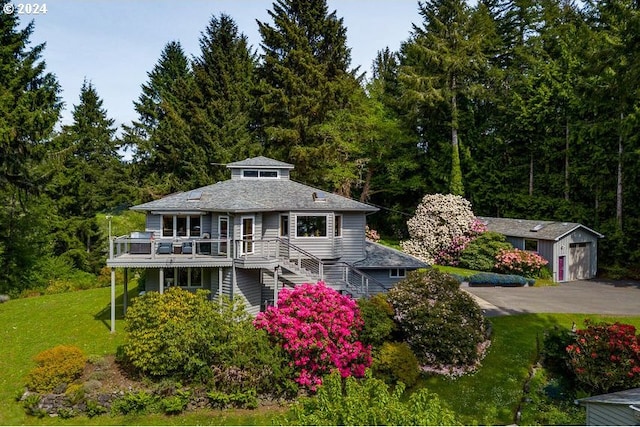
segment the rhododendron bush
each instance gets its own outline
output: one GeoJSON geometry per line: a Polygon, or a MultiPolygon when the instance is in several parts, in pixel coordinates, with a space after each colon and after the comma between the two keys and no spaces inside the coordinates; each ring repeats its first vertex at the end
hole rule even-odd
{"type": "Polygon", "coordinates": [[[484,230],[482,224],[476,221],[469,202],[461,196],[453,195],[431,194],[424,197],[416,209],[415,215],[407,222],[410,239],[400,243],[404,251],[428,263],[435,263],[442,259],[446,262],[455,258],[472,238],[484,230]]]}
{"type": "Polygon", "coordinates": [[[595,393],[605,393],[640,387],[640,337],[636,333],[636,329],[633,325],[616,323],[611,324],[586,322],[586,329],[577,330],[575,334],[575,341],[566,347],[569,359],[569,365],[578,381],[587,391],[595,393]]]}
{"type": "Polygon", "coordinates": [[[314,390],[321,384],[323,375],[329,374],[332,370],[337,369],[343,377],[353,376],[360,377],[364,376],[366,368],[371,365],[371,348],[362,344],[358,339],[358,334],[364,324],[358,306],[353,299],[327,287],[322,281],[316,284],[307,284],[299,285],[292,289],[284,289],[280,291],[277,306],[271,307],[258,315],[254,323],[257,328],[265,330],[291,357],[298,374],[296,381],[301,385],[314,390]]]}
{"type": "Polygon", "coordinates": [[[517,274],[529,277],[538,277],[542,268],[549,262],[535,252],[525,251],[515,248],[513,249],[504,249],[498,252],[496,256],[496,262],[495,269],[500,272],[512,274],[517,274]]]}

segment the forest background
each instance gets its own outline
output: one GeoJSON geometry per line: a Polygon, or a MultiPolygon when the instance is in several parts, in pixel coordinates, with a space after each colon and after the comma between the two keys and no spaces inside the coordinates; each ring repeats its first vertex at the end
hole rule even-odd
{"type": "Polygon", "coordinates": [[[640,142],[640,4],[634,0],[575,2],[568,0],[484,0],[472,6],[461,0],[433,0],[416,3],[423,22],[407,25],[410,35],[397,52],[381,46],[368,79],[360,69],[353,68],[343,19],[322,0],[278,0],[271,5],[268,22],[257,21],[262,42],[255,50],[230,15],[214,15],[201,33],[199,54],[189,58],[178,42],[169,40],[134,101],[138,119],[118,130],[92,83],[84,81],[70,124],[58,126],[62,107],[61,88],[53,71],[47,70],[45,45],[30,45],[34,24],[22,23],[17,15],[0,14],[0,292],[15,294],[48,286],[55,279],[73,275],[96,276],[105,265],[107,232],[97,218],[124,212],[129,206],[227,179],[225,164],[260,154],[296,165],[292,179],[381,207],[381,211],[369,218],[370,226],[393,238],[406,238],[406,222],[425,193],[454,193],[471,200],[476,215],[580,222],[604,234],[599,253],[601,270],[632,276],[640,272],[640,142]],[[133,154],[124,160],[123,149],[133,154]]]}

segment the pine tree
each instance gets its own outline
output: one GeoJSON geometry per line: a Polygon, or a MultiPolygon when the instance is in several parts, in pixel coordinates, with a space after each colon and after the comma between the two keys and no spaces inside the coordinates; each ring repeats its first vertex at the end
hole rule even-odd
{"type": "Polygon", "coordinates": [[[259,83],[257,92],[262,141],[269,156],[296,164],[295,175],[297,179],[347,194],[347,190],[358,177],[358,162],[361,156],[356,134],[351,131],[357,128],[364,106],[352,105],[363,100],[362,88],[353,70],[349,70],[351,55],[346,43],[346,29],[335,11],[329,13],[325,0],[278,0],[273,5],[273,10],[268,12],[274,24],[258,22],[262,41],[262,63],[258,69],[259,83]]]}
{"type": "MultiPolygon", "coordinates": [[[[41,165],[49,139],[60,114],[61,104],[59,97],[60,87],[54,75],[47,72],[45,63],[42,59],[44,44],[30,47],[30,37],[34,29],[33,22],[21,29],[17,14],[0,13],[0,162],[0,292],[19,293],[20,289],[29,285],[28,277],[39,259],[48,249],[46,224],[42,223],[41,218],[31,218],[41,212],[40,207],[49,205],[40,202],[38,193],[46,181],[41,165]]],[[[8,4],[8,0],[0,0],[0,8],[8,4]]]]}
{"type": "Polygon", "coordinates": [[[223,179],[225,170],[214,165],[239,160],[260,154],[261,147],[253,133],[252,113],[255,109],[255,98],[251,95],[254,88],[255,55],[250,50],[246,36],[240,33],[234,19],[222,13],[219,17],[212,17],[207,28],[201,35],[200,42],[201,55],[194,60],[194,94],[191,100],[191,124],[194,141],[204,153],[205,166],[210,170],[209,174],[212,181],[223,179]]]}

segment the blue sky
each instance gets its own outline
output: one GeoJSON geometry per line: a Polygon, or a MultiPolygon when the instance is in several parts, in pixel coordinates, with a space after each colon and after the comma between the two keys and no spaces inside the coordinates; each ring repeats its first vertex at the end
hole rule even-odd
{"type": "MultiPolygon", "coordinates": [[[[47,64],[47,70],[57,75],[63,90],[62,95],[65,105],[62,123],[71,123],[71,110],[78,102],[80,88],[84,79],[91,81],[104,101],[109,117],[115,119],[117,125],[129,123],[137,117],[132,104],[139,97],[141,85],[148,81],[147,74],[157,62],[166,43],[173,40],[179,40],[188,56],[199,56],[199,38],[212,16],[224,13],[230,15],[255,49],[259,48],[260,39],[256,20],[271,23],[268,14],[273,2],[268,0],[48,0],[46,15],[20,15],[22,25],[34,19],[36,28],[30,40],[34,43],[47,42],[43,57],[47,64]]],[[[417,0],[328,0],[330,10],[336,10],[347,28],[347,42],[352,51],[352,66],[361,65],[361,71],[368,71],[377,52],[387,46],[395,50],[409,37],[413,23],[420,24],[417,0]]]]}

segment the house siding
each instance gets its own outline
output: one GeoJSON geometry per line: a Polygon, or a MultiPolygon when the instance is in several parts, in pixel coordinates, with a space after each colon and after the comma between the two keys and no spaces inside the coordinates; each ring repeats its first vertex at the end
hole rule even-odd
{"type": "Polygon", "coordinates": [[[585,404],[587,410],[586,425],[600,426],[611,425],[627,425],[631,426],[640,424],[640,420],[634,416],[635,412],[630,408],[628,404],[607,404],[595,402],[589,402],[585,404]]]}
{"type": "Polygon", "coordinates": [[[263,214],[262,231],[261,238],[267,240],[270,239],[275,239],[279,237],[279,225],[280,217],[281,213],[267,213],[263,214]]]}
{"type": "Polygon", "coordinates": [[[242,298],[246,305],[246,311],[255,317],[260,311],[262,300],[262,286],[260,282],[260,269],[250,270],[236,269],[236,277],[234,289],[234,295],[242,298]]]}
{"type": "Polygon", "coordinates": [[[342,236],[341,240],[342,244],[342,256],[341,260],[347,262],[353,262],[361,260],[365,258],[365,234],[366,218],[364,214],[360,213],[355,214],[350,213],[343,214],[342,236]]]}
{"type": "Polygon", "coordinates": [[[385,287],[380,289],[379,288],[381,287],[376,284],[370,284],[369,290],[371,294],[383,293],[387,291],[393,287],[398,281],[403,280],[403,278],[391,278],[389,269],[368,269],[361,269],[361,271],[379,282],[385,287]]]}

